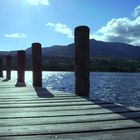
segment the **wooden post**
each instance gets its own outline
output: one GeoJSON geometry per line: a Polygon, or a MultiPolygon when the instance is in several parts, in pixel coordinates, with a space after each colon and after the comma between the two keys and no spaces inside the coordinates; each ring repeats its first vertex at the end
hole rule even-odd
{"type": "Polygon", "coordinates": [[[84,96],[87,97],[89,96],[90,86],[89,68],[89,28],[86,26],[80,26],[75,28],[75,93],[80,96],[84,96]]]}
{"type": "Polygon", "coordinates": [[[9,55],[7,55],[7,61],[6,74],[6,79],[9,80],[11,79],[11,67],[12,57],[9,55]]]}
{"type": "Polygon", "coordinates": [[[22,50],[17,52],[18,66],[18,75],[17,82],[15,86],[19,87],[23,87],[26,86],[25,81],[25,52],[26,51],[22,50]]]}
{"type": "Polygon", "coordinates": [[[41,55],[41,44],[39,43],[33,43],[32,46],[32,58],[33,72],[33,86],[40,87],[42,87],[42,73],[41,58],[42,60],[41,55]]]}
{"type": "Polygon", "coordinates": [[[0,61],[0,77],[3,77],[3,60],[1,56],[0,61]]]}

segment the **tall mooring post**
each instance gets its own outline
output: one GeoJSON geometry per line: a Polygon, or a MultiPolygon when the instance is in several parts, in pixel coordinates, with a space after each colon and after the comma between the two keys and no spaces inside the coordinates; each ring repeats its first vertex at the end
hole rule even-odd
{"type": "Polygon", "coordinates": [[[0,77],[3,77],[3,60],[1,56],[0,61],[0,77]]]}
{"type": "Polygon", "coordinates": [[[17,59],[18,63],[17,62],[18,66],[18,75],[17,82],[15,86],[19,87],[23,87],[26,86],[25,81],[25,51],[23,50],[21,50],[17,52],[17,57],[18,61],[17,59]]]}
{"type": "Polygon", "coordinates": [[[80,26],[75,28],[75,93],[80,96],[84,96],[87,97],[89,96],[90,86],[89,68],[89,28],[86,26],[80,26]]]}
{"type": "Polygon", "coordinates": [[[7,55],[7,60],[6,73],[6,79],[9,80],[11,79],[11,71],[12,57],[9,55],[7,55]]]}
{"type": "Polygon", "coordinates": [[[32,58],[33,72],[33,86],[38,87],[42,87],[42,68],[41,59],[42,59],[41,56],[42,58],[41,54],[42,56],[41,49],[41,44],[39,43],[33,43],[32,46],[32,58]]]}

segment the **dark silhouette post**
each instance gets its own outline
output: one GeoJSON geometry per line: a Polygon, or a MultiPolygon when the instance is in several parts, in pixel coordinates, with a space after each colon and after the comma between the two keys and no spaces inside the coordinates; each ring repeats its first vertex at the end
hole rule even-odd
{"type": "Polygon", "coordinates": [[[86,26],[80,26],[75,28],[75,93],[80,96],[84,96],[88,97],[89,95],[90,86],[89,71],[89,28],[86,26]]]}
{"type": "Polygon", "coordinates": [[[15,86],[19,87],[23,87],[26,86],[25,81],[25,52],[26,51],[22,50],[17,52],[18,66],[18,75],[17,82],[15,86]]]}
{"type": "Polygon", "coordinates": [[[3,77],[3,60],[1,56],[0,61],[0,77],[3,77]]]}
{"type": "Polygon", "coordinates": [[[12,57],[9,55],[7,55],[7,61],[6,74],[6,79],[9,80],[11,79],[11,71],[12,57]]]}
{"type": "Polygon", "coordinates": [[[41,58],[42,60],[41,55],[41,44],[39,43],[33,43],[32,46],[32,58],[33,72],[33,86],[38,87],[42,87],[42,73],[41,58]]]}

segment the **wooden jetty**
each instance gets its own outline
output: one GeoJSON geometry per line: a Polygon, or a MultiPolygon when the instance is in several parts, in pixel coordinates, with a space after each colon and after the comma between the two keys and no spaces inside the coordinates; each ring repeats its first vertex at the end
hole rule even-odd
{"type": "Polygon", "coordinates": [[[41,43],[32,43],[32,54],[33,76],[33,86],[26,85],[25,80],[25,51],[23,50],[17,52],[18,64],[17,75],[18,75],[16,83],[11,80],[11,61],[12,59],[9,55],[7,58],[7,70],[6,68],[7,76],[4,80],[3,73],[3,62],[1,57],[0,60],[0,128],[0,140],[47,140],[45,139],[53,140],[51,139],[60,140],[128,140],[140,140],[140,108],[130,107],[118,104],[94,99],[94,100],[89,98],[89,89],[90,85],[89,78],[89,28],[85,26],[80,26],[75,29],[75,84],[75,94],[65,93],[60,91],[48,90],[46,88],[42,88],[42,80],[41,57],[41,43]]]}
{"type": "Polygon", "coordinates": [[[38,140],[55,139],[64,140],[62,139],[71,140],[102,140],[123,140],[128,139],[135,140],[139,140],[140,136],[140,108],[126,107],[121,105],[103,101],[97,100],[90,100],[87,98],[82,98],[82,97],[59,91],[48,90],[44,88],[35,88],[31,86],[21,87],[15,87],[15,83],[11,81],[3,81],[1,78],[0,87],[0,140],[38,140]]]}

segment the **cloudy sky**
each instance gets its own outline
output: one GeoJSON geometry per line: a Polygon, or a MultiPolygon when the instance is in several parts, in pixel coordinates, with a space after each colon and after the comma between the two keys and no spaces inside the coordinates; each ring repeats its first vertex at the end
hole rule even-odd
{"type": "Polygon", "coordinates": [[[36,42],[40,42],[43,47],[48,47],[54,45],[64,45],[69,44],[73,42],[73,34],[74,28],[80,25],[86,25],[90,27],[90,38],[93,38],[97,40],[107,41],[114,42],[120,42],[127,43],[140,46],[140,0],[0,0],[0,50],[14,50],[25,49],[31,46],[31,43],[36,42]]]}

